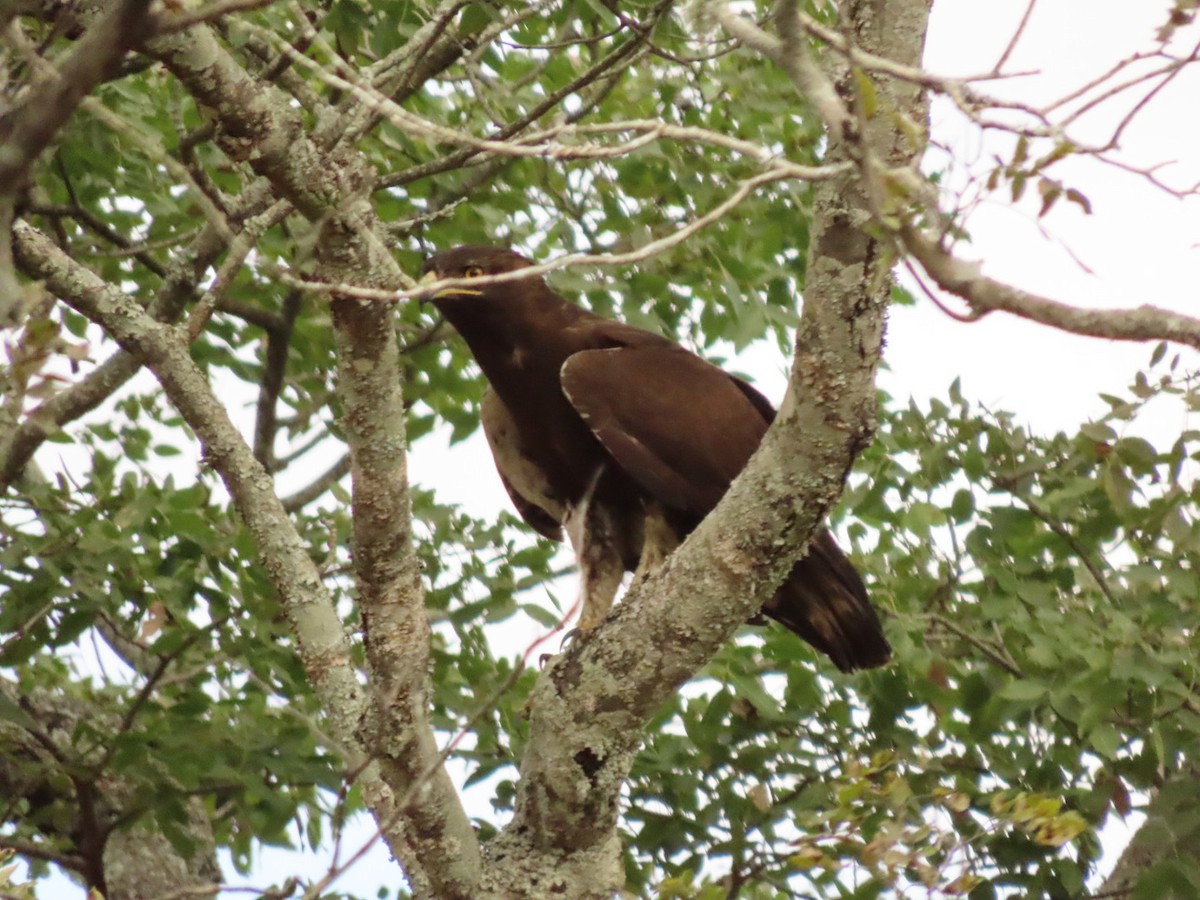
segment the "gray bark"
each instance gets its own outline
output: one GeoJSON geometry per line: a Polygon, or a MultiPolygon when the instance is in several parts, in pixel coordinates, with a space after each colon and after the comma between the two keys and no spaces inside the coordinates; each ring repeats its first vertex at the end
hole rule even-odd
{"type": "MultiPolygon", "coordinates": [[[[891,285],[886,248],[865,229],[873,218],[857,177],[824,182],[816,191],[804,308],[787,397],[761,448],[715,510],[655,576],[632,589],[606,626],[556,659],[538,682],[531,703],[531,735],[522,767],[517,815],[496,843],[481,898],[557,897],[606,898],[621,886],[616,826],[618,793],[641,742],[644,723],[670,693],[696,672],[769,595],[836,500],[853,459],[869,442],[875,423],[874,378],[882,346],[884,318],[891,285]]],[[[928,6],[926,0],[873,0],[848,4],[845,23],[864,49],[912,65],[921,59],[928,6]]],[[[834,138],[832,156],[868,152],[895,163],[910,162],[920,150],[881,121],[868,123],[857,145],[847,148],[834,138]]],[[[886,100],[918,122],[926,119],[920,90],[894,83],[884,86],[886,100]]]]}
{"type": "MultiPolygon", "coordinates": [[[[1200,806],[1200,764],[1193,762],[1166,780],[1146,810],[1146,818],[1118,860],[1113,870],[1095,896],[1118,898],[1131,895],[1141,879],[1157,867],[1178,863],[1196,873],[1200,873],[1200,830],[1196,826],[1195,812],[1200,806]]],[[[1171,893],[1154,895],[1165,899],[1190,900],[1195,895],[1193,886],[1182,885],[1178,888],[1165,888],[1171,893]]]]}
{"type": "MultiPolygon", "coordinates": [[[[134,359],[150,368],[197,436],[255,538],[260,558],[287,612],[310,678],[327,711],[329,727],[352,766],[368,759],[359,783],[419,898],[608,898],[623,882],[616,828],[619,792],[642,741],[644,724],[670,693],[695,674],[772,593],[836,500],[854,458],[868,443],[875,427],[875,373],[879,362],[890,281],[887,249],[867,231],[873,211],[860,174],[825,183],[816,192],[804,309],[787,398],[762,447],[720,505],[656,575],[637,586],[609,622],[588,639],[577,641],[543,672],[530,703],[531,727],[514,820],[483,854],[437,755],[426,713],[428,633],[410,541],[399,369],[389,312],[384,305],[334,299],[341,395],[355,481],[355,557],[371,683],[359,685],[333,604],[262,468],[231,423],[189,354],[184,338],[69,258],[26,224],[15,227],[19,259],[26,271],[109,332],[134,359]]],[[[221,145],[231,159],[242,160],[318,229],[317,278],[392,289],[400,279],[368,200],[373,174],[364,161],[336,140],[323,143],[306,135],[302,119],[284,95],[248,76],[203,26],[154,42],[151,50],[217,119],[221,145]]],[[[864,49],[910,65],[920,60],[926,0],[862,0],[845,6],[843,26],[864,49]]],[[[896,135],[883,115],[847,133],[847,113],[831,127],[831,158],[905,163],[920,150],[896,135]]],[[[834,61],[828,74],[796,70],[801,93],[853,108],[852,82],[834,61]]],[[[879,89],[886,102],[918,122],[924,119],[919,93],[906,85],[884,83],[879,89]]],[[[150,846],[142,841],[106,863],[116,873],[150,846]]],[[[783,64],[788,71],[789,34],[782,23],[783,64]]]]}

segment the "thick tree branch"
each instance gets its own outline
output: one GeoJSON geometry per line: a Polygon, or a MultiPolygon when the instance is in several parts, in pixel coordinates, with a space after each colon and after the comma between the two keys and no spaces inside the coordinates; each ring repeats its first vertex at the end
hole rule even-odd
{"type": "Polygon", "coordinates": [[[926,210],[934,208],[936,201],[908,165],[895,169],[894,162],[874,157],[861,136],[861,126],[827,80],[823,79],[802,39],[805,32],[828,40],[854,63],[864,62],[882,72],[926,86],[937,84],[945,93],[963,95],[965,88],[958,82],[918,76],[919,70],[896,59],[890,67],[881,63],[890,57],[862,52],[862,45],[818,26],[789,6],[779,12],[782,40],[763,31],[718,3],[713,13],[732,34],[780,64],[821,115],[833,135],[840,135],[848,152],[858,165],[863,183],[872,200],[872,216],[895,233],[898,244],[913,256],[938,286],[968,302],[976,318],[994,311],[1003,311],[1065,331],[1090,336],[1132,341],[1171,340],[1200,349],[1200,319],[1148,305],[1122,310],[1088,310],[1033,294],[983,276],[980,265],[956,258],[939,238],[915,224],[910,216],[899,217],[899,225],[889,226],[887,193],[880,187],[886,180],[894,190],[906,191],[926,210]]]}
{"type": "MultiPolygon", "coordinates": [[[[19,478],[38,448],[65,425],[95,409],[129,381],[141,367],[140,362],[124,350],[118,350],[77,383],[40,404],[15,427],[0,436],[0,489],[19,478]]],[[[151,313],[161,321],[172,321],[180,315],[187,300],[193,295],[199,279],[226,246],[219,230],[209,227],[194,241],[190,252],[168,268],[166,280],[151,307],[151,313]]]]}
{"type": "Polygon", "coordinates": [[[319,693],[345,706],[331,709],[331,716],[354,719],[358,710],[359,694],[340,624],[305,549],[271,489],[269,476],[261,469],[191,357],[178,331],[153,319],[124,294],[66,256],[43,235],[25,223],[18,223],[14,229],[17,248],[25,269],[36,274],[57,295],[108,332],[124,348],[147,364],[161,381],[168,396],[200,438],[208,460],[221,475],[256,538],[262,562],[294,622],[308,671],[319,693]]]}
{"type": "MultiPolygon", "coordinates": [[[[372,809],[417,888],[432,882],[440,898],[471,898],[481,863],[477,840],[439,756],[427,712],[429,689],[429,628],[411,534],[402,379],[390,306],[335,298],[332,308],[338,351],[338,388],[343,410],[343,427],[351,452],[354,493],[354,556],[370,675],[367,704],[354,732],[375,761],[398,804],[383,796],[374,797],[372,809]]],[[[322,231],[316,245],[319,279],[345,281],[394,290],[407,280],[396,267],[366,194],[375,180],[363,158],[345,149],[332,156],[305,134],[302,121],[285,94],[250,77],[204,28],[195,28],[171,39],[152,42],[151,48],[197,99],[213,109],[219,124],[218,137],[227,154],[244,160],[322,231]]]]}
{"type": "MultiPolygon", "coordinates": [[[[378,768],[365,762],[354,738],[364,713],[364,700],[340,619],[315,567],[275,493],[272,480],[256,460],[188,352],[188,344],[180,332],[153,319],[124,294],[67,257],[43,235],[22,222],[14,230],[21,267],[45,281],[49,289],[108,332],[125,349],[153,371],[167,395],[196,434],[212,467],[219,473],[254,539],[260,560],[288,615],[310,682],[320,698],[350,766],[362,769],[361,782],[366,797],[385,823],[394,813],[395,793],[381,780],[378,768]]],[[[399,845],[403,836],[393,826],[385,833],[399,845]]],[[[422,884],[419,867],[412,874],[416,887],[422,884]]],[[[405,853],[411,848],[402,843],[396,852],[405,853]]]]}
{"type": "MultiPolygon", "coordinates": [[[[614,848],[618,793],[641,740],[643,725],[680,683],[693,676],[771,594],[839,495],[852,460],[870,440],[875,420],[874,376],[879,360],[890,280],[884,247],[862,229],[871,219],[855,173],[846,172],[816,186],[805,301],[789,389],[778,418],[753,458],[720,503],[655,576],[635,587],[606,623],[555,660],[534,688],[529,746],[522,764],[517,816],[499,840],[545,858],[546,877],[569,879],[588,866],[595,872],[583,897],[605,897],[620,881],[614,848]]],[[[845,14],[864,47],[907,61],[920,59],[927,0],[876,0],[848,4],[845,14]]],[[[914,152],[881,127],[864,138],[880,156],[902,158],[914,152]]],[[[890,98],[919,121],[925,118],[918,93],[907,89],[890,98]]],[[[800,82],[813,84],[844,109],[828,77],[819,73],[800,82]]],[[[846,154],[838,131],[831,136],[833,163],[846,154]]]]}
{"type": "Polygon", "coordinates": [[[16,198],[24,186],[27,173],[40,153],[50,142],[89,91],[112,72],[129,47],[138,42],[144,33],[149,0],[121,0],[87,32],[70,53],[50,74],[44,74],[26,91],[17,105],[0,116],[0,329],[16,324],[20,317],[20,296],[12,266],[10,231],[16,214],[16,198]]]}
{"type": "MultiPolygon", "coordinates": [[[[0,432],[0,489],[18,479],[41,444],[65,425],[92,411],[127,383],[141,367],[140,361],[120,348],[75,385],[42,403],[7,432],[0,432]]],[[[149,306],[149,313],[158,321],[169,323],[176,321],[196,293],[200,278],[234,242],[239,260],[253,248],[255,238],[274,222],[270,212],[260,216],[269,199],[264,182],[248,189],[240,200],[235,218],[246,223],[242,232],[236,235],[220,224],[208,221],[186,252],[175,258],[166,269],[165,280],[149,306]]],[[[227,272],[229,265],[222,265],[222,272],[227,272]]]]}
{"type": "Polygon", "coordinates": [[[17,190],[34,161],[94,86],[110,75],[126,51],[140,40],[145,31],[150,0],[119,0],[107,15],[90,28],[52,73],[37,76],[40,80],[25,93],[19,105],[0,117],[0,182],[5,193],[17,190]]]}

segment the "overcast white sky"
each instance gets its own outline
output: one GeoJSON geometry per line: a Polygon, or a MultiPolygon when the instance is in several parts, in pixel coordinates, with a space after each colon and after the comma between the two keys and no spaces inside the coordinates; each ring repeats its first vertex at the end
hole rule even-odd
{"type": "MultiPolygon", "coordinates": [[[[1046,240],[1035,221],[1036,191],[1030,189],[1019,211],[1004,203],[982,205],[967,223],[974,242],[963,253],[983,260],[986,274],[1029,290],[1084,307],[1128,307],[1149,303],[1195,314],[1200,310],[1197,281],[1200,246],[1200,198],[1181,201],[1149,186],[1143,178],[1092,162],[1066,162],[1053,173],[1091,199],[1093,215],[1087,216],[1075,204],[1061,203],[1041,223],[1056,240],[1046,240]],[[1066,248],[1092,271],[1083,271],[1066,248]]],[[[996,313],[974,324],[957,323],[924,302],[916,310],[898,310],[891,323],[887,360],[892,368],[884,383],[894,394],[924,396],[941,392],[957,374],[963,377],[964,393],[1015,410],[1039,429],[1061,428],[1104,408],[1096,392],[1123,387],[1137,367],[1146,364],[1152,347],[1071,336],[996,313]]],[[[1087,0],[1039,0],[1026,32],[1010,59],[1007,71],[1039,70],[1040,75],[992,84],[989,89],[1035,105],[1060,96],[1106,71],[1113,63],[1148,45],[1171,4],[1162,0],[1087,0]]],[[[1162,179],[1179,186],[1200,183],[1200,127],[1196,115],[1200,66],[1192,66],[1161,92],[1127,131],[1120,147],[1125,161],[1141,166],[1179,160],[1161,172],[1162,179]]],[[[936,0],[927,49],[927,67],[938,73],[968,74],[985,70],[999,57],[1026,7],[1025,0],[983,3],[972,0],[936,0]]],[[[939,102],[934,109],[934,136],[954,147],[960,159],[989,158],[991,148],[980,148],[977,132],[963,128],[958,115],[939,102]]],[[[1103,141],[1131,103],[1123,100],[1097,111],[1078,138],[1103,141]]],[[[1197,41],[1195,26],[1185,36],[1197,41]]]]}
{"type": "MultiPolygon", "coordinates": [[[[1093,208],[1089,217],[1075,204],[1061,202],[1045,219],[1037,220],[1038,200],[1034,189],[1017,209],[1001,200],[975,208],[967,224],[973,240],[962,255],[983,260],[986,274],[1039,294],[1084,307],[1116,308],[1150,304],[1198,314],[1197,275],[1200,262],[1200,198],[1182,201],[1152,187],[1140,176],[1088,161],[1060,163],[1051,174],[1086,194],[1093,208]]],[[[969,325],[955,321],[923,299],[916,307],[897,309],[891,318],[882,386],[898,399],[944,397],[952,380],[961,377],[964,395],[1014,412],[1038,432],[1067,429],[1108,409],[1099,392],[1120,393],[1148,360],[1153,346],[1072,336],[997,313],[969,325]]],[[[1035,71],[1039,74],[983,86],[1003,97],[1038,105],[1087,83],[1136,50],[1146,48],[1171,5],[1165,0],[1131,3],[1120,0],[1040,0],[1004,71],[1035,71]]],[[[1177,78],[1142,112],[1121,143],[1121,159],[1141,167],[1179,160],[1159,173],[1164,181],[1182,187],[1200,183],[1200,131],[1195,112],[1200,90],[1199,66],[1177,78]]],[[[984,72],[1001,56],[1026,8],[1026,1],[935,0],[925,64],[933,73],[962,76],[984,72]]],[[[451,447],[427,441],[412,457],[413,479],[437,484],[439,493],[479,515],[507,502],[481,438],[451,447]]],[[[1001,139],[986,143],[948,103],[934,104],[932,134],[975,174],[989,167],[992,153],[1011,157],[1012,141],[1001,139]]],[[[737,362],[774,401],[782,397],[789,362],[771,345],[748,350],[737,362]]],[[[1105,106],[1074,137],[1102,141],[1134,99],[1105,106]]],[[[1163,436],[1186,428],[1177,407],[1159,409],[1138,427],[1163,436]]],[[[1125,843],[1124,828],[1114,821],[1104,842],[1116,852],[1125,843]]],[[[1200,356],[1184,349],[1185,365],[1196,369],[1200,356]]],[[[944,165],[945,157],[934,154],[930,166],[944,165]]],[[[946,183],[961,184],[953,172],[946,183]]]]}
{"type": "MultiPolygon", "coordinates": [[[[1003,202],[978,207],[968,223],[973,242],[963,253],[983,260],[987,274],[1038,293],[1087,307],[1123,307],[1149,303],[1196,314],[1200,231],[1200,200],[1181,201],[1149,187],[1140,177],[1088,162],[1062,164],[1055,175],[1088,195],[1094,214],[1088,217],[1072,204],[1062,202],[1045,220],[1036,221],[1036,199],[1027,200],[1017,211],[1003,202]]],[[[952,380],[961,376],[965,396],[1014,411],[1038,431],[1068,428],[1106,408],[1096,396],[1099,391],[1119,392],[1149,356],[1152,347],[1073,337],[996,313],[975,324],[956,323],[924,300],[915,308],[898,309],[891,319],[883,386],[897,398],[943,396],[952,380]]],[[[1036,105],[1092,79],[1135,50],[1147,48],[1171,5],[1167,0],[1040,0],[1006,70],[1037,70],[1040,74],[989,85],[988,89],[1036,105]]],[[[936,0],[928,42],[927,65],[935,74],[964,75],[986,71],[999,58],[1026,6],[1026,0],[936,0]]],[[[1127,161],[1143,165],[1178,159],[1161,177],[1182,187],[1200,181],[1200,129],[1196,115],[1200,67],[1194,67],[1165,88],[1129,131],[1121,147],[1127,161]]],[[[434,439],[423,441],[412,456],[412,477],[479,515],[489,515],[507,502],[481,438],[448,448],[434,439]]],[[[953,110],[937,103],[933,119],[934,139],[952,148],[957,159],[987,164],[992,152],[1010,152],[1007,141],[985,146],[953,110]]],[[[243,883],[262,887],[294,873],[322,874],[329,861],[326,856],[271,853],[265,854],[259,874],[243,883]]],[[[378,847],[337,886],[370,896],[381,883],[394,891],[400,876],[378,847]]],[[[772,348],[760,347],[737,362],[777,402],[782,393],[788,361],[772,348]]],[[[58,880],[43,887],[41,897],[54,898],[82,895],[58,880]]],[[[1177,433],[1183,425],[1175,409],[1149,428],[1177,433]]],[[[1095,137],[1127,106],[1097,117],[1095,137]]],[[[1197,354],[1185,352],[1189,367],[1197,367],[1197,354]]],[[[486,815],[485,795],[476,809],[486,815]]]]}

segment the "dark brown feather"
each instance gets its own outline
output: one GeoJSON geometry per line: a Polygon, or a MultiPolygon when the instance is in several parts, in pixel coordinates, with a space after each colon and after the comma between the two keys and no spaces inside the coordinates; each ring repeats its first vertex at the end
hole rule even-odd
{"type": "Polygon", "coordinates": [[[666,507],[703,516],[714,507],[753,453],[766,429],[765,421],[726,373],[680,347],[668,344],[577,352],[562,367],[561,384],[569,400],[617,463],[647,492],[666,507]]]}
{"type": "MultiPolygon", "coordinates": [[[[759,391],[662,337],[582,310],[552,292],[541,278],[532,277],[464,290],[446,289],[429,298],[464,337],[488,379],[496,401],[485,400],[483,424],[503,481],[525,521],[550,538],[568,531],[584,572],[584,620],[593,627],[606,613],[616,589],[612,568],[635,569],[640,559],[668,551],[713,508],[758,445],[776,411],[759,391]]],[[[822,531],[762,611],[828,655],[844,671],[883,665],[891,653],[861,579],[828,531],[822,531]]],[[[441,278],[515,271],[531,264],[522,256],[494,247],[460,247],[430,257],[424,270],[441,278]]]]}

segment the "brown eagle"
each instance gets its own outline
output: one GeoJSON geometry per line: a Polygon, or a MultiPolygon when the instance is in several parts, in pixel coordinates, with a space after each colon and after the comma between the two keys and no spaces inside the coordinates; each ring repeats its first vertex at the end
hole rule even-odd
{"type": "MultiPolygon", "coordinates": [[[[625,571],[647,572],[659,563],[714,507],[755,450],[776,412],[761,392],[662,336],[590,313],[558,296],[539,276],[484,285],[441,289],[427,298],[465,339],[489,383],[482,405],[482,425],[504,485],[523,519],[546,537],[561,541],[565,530],[578,558],[582,582],[581,632],[592,630],[607,616],[625,571]]],[[[821,532],[762,611],[826,654],[844,671],[881,666],[891,651],[861,579],[828,531],[821,532]]],[[[480,277],[518,270],[533,264],[518,253],[491,246],[462,246],[432,255],[422,268],[425,280],[480,277]]]]}

